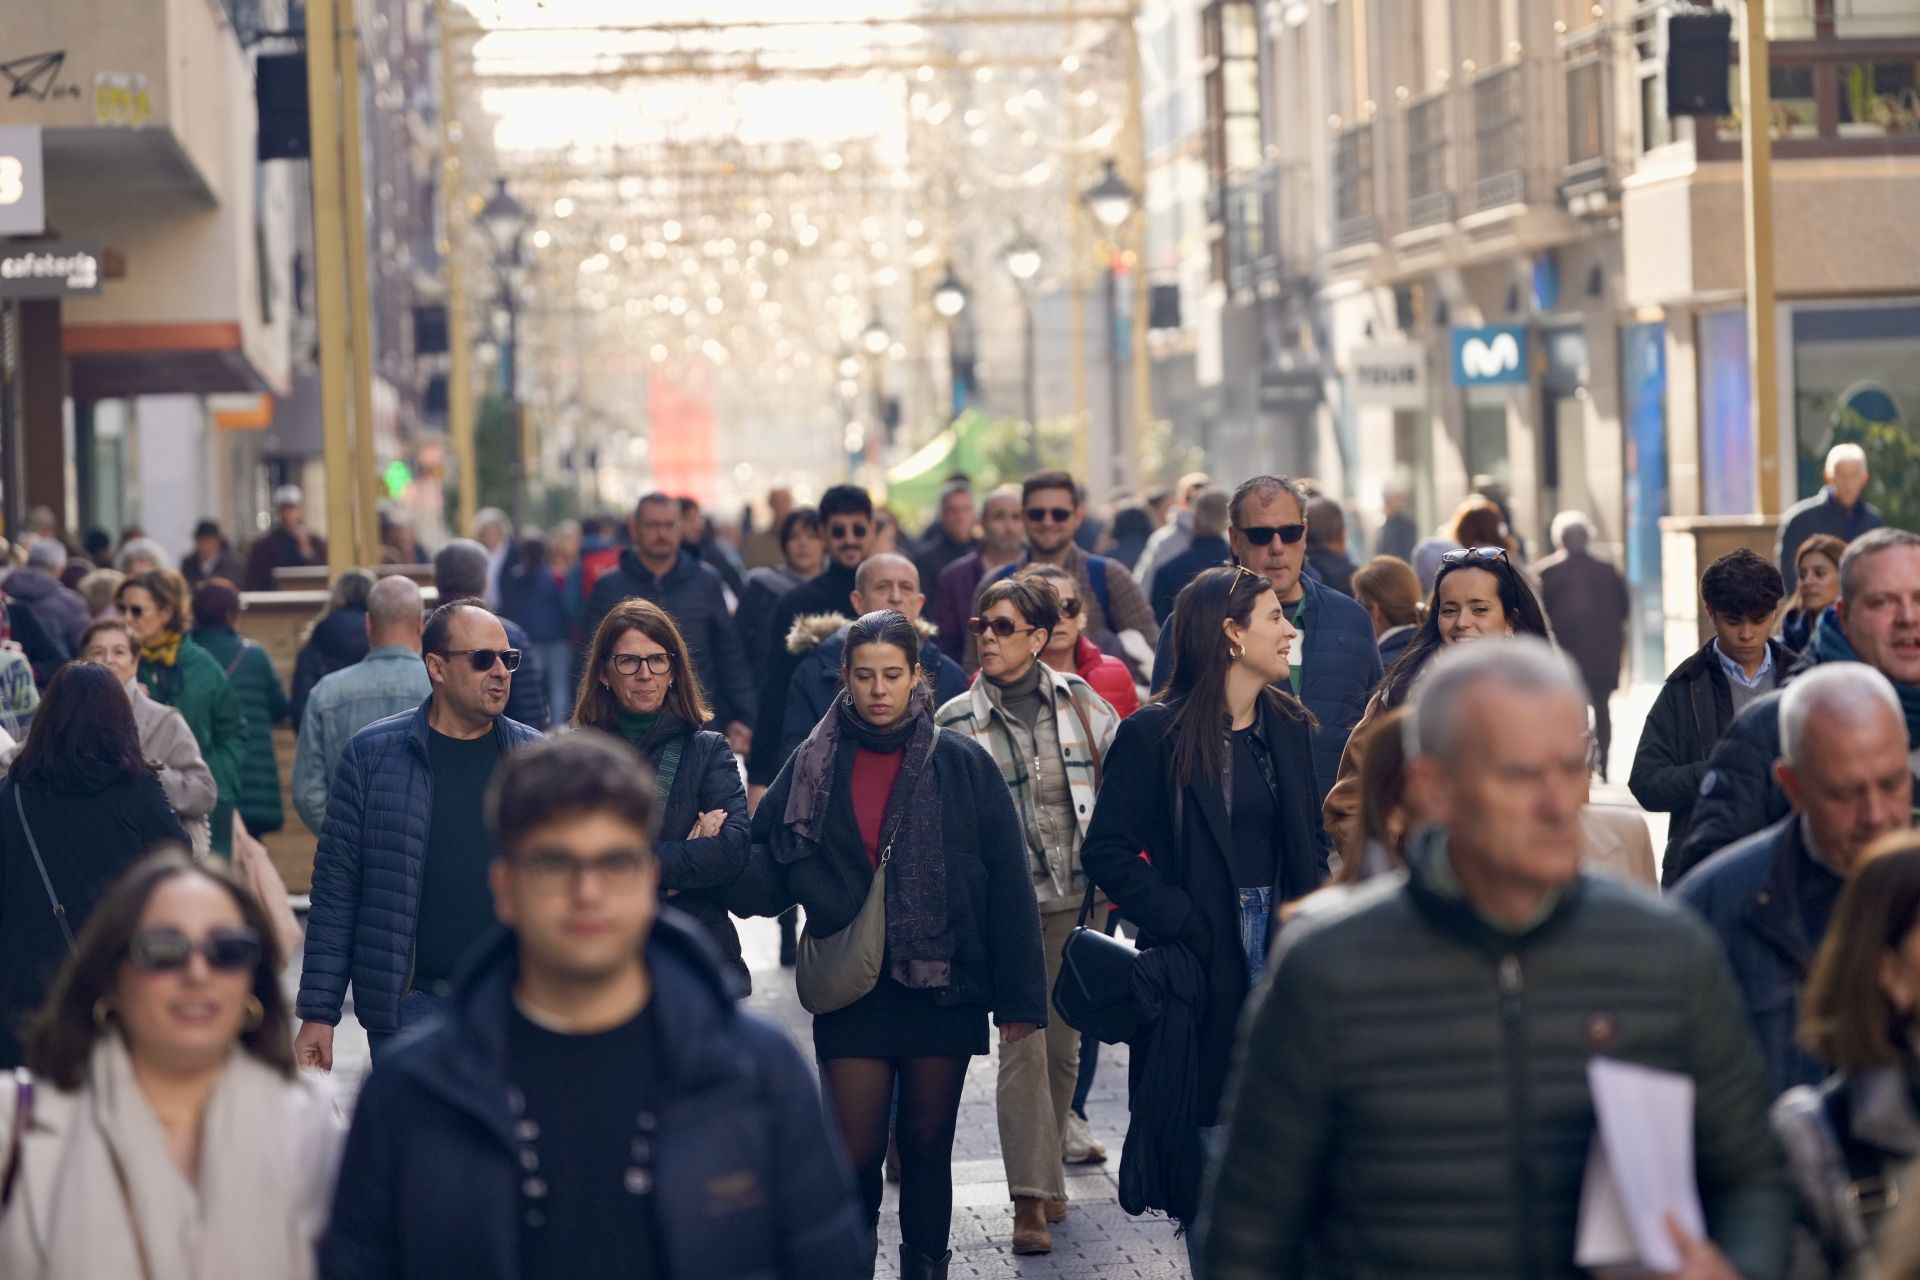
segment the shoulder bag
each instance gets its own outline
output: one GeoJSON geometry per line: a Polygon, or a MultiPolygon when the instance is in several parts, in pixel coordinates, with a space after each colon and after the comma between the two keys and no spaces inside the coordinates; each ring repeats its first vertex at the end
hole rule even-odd
{"type": "Polygon", "coordinates": [[[816,935],[810,919],[798,939],[796,963],[796,990],[802,1006],[813,1015],[835,1012],[854,1003],[876,987],[884,962],[886,942],[886,880],[893,844],[891,838],[883,851],[860,910],[848,925],[833,934],[816,935]]]}
{"type": "Polygon", "coordinates": [[[77,954],[75,938],[68,919],[68,914],[53,886],[47,869],[25,811],[21,790],[17,782],[10,782],[16,809],[29,849],[41,879],[55,918],[59,925],[70,954],[77,954]]]}
{"type": "MultiPolygon", "coordinates": [[[[1070,1026],[1107,1044],[1129,1041],[1142,1021],[1133,990],[1133,969],[1139,954],[1132,944],[1088,926],[1097,889],[1090,876],[1075,928],[1070,932],[1062,948],[1060,970],[1050,998],[1055,1011],[1070,1026]]],[[[1098,750],[1084,712],[1074,703],[1095,756],[1096,784],[1098,788],[1100,767],[1098,750]]],[[[1176,790],[1176,834],[1179,826],[1180,792],[1176,790]]]]}

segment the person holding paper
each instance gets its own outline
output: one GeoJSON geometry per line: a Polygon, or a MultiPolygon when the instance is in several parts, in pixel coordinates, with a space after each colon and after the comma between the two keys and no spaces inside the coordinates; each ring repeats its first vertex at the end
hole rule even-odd
{"type": "Polygon", "coordinates": [[[1406,877],[1381,878],[1293,919],[1281,934],[1267,982],[1249,1003],[1226,1101],[1224,1142],[1200,1214],[1201,1262],[1206,1280],[1251,1280],[1301,1275],[1310,1256],[1321,1274],[1489,1280],[1567,1280],[1588,1274],[1576,1260],[1583,1186],[1600,1106],[1588,1070],[1601,1062],[1651,1070],[1692,1094],[1692,1123],[1652,1130],[1652,1140],[1614,1153],[1613,1179],[1641,1208],[1632,1236],[1642,1269],[1697,1280],[1778,1280],[1786,1273],[1791,1199],[1766,1113],[1769,1095],[1723,955],[1696,918],[1640,889],[1581,871],[1580,821],[1588,754],[1585,692],[1576,669],[1544,642],[1523,636],[1502,645],[1454,646],[1435,659],[1410,700],[1408,793],[1431,823],[1406,841],[1406,877]],[[1683,1229],[1691,1208],[1704,1233],[1683,1229]]]}

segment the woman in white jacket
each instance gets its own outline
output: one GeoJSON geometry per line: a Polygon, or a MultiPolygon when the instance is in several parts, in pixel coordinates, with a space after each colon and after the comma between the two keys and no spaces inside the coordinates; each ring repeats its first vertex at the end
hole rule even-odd
{"type": "Polygon", "coordinates": [[[155,854],[132,869],[96,907],[25,1043],[29,1073],[0,1084],[0,1275],[10,1280],[307,1280],[330,1196],[344,1129],[325,1080],[297,1075],[270,924],[259,906],[223,870],[194,864],[178,850],[155,854]]]}
{"type": "Polygon", "coordinates": [[[163,790],[189,836],[195,853],[207,853],[210,846],[209,818],[218,797],[215,780],[186,721],[178,710],[152,700],[138,682],[138,648],[126,623],[116,618],[93,622],[81,636],[80,660],[107,667],[120,679],[131,701],[142,752],[157,765],[163,790]]]}

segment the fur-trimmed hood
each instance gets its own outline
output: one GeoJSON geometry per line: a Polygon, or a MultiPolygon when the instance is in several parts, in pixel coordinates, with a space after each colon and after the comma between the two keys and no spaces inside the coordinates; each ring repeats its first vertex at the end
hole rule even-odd
{"type": "MultiPolygon", "coordinates": [[[[801,658],[814,654],[826,640],[840,634],[854,620],[838,613],[802,615],[796,618],[786,637],[787,652],[801,658]]],[[[915,622],[915,628],[924,644],[932,641],[938,633],[938,628],[923,616],[915,622]]]]}

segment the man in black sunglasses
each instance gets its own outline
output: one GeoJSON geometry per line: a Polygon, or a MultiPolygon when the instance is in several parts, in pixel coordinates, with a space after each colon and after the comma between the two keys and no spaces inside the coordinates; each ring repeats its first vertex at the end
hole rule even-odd
{"type": "Polygon", "coordinates": [[[483,797],[502,757],[540,740],[539,732],[503,715],[520,653],[509,647],[506,630],[479,598],[469,597],[441,605],[426,622],[421,644],[433,694],[419,707],[370,724],[348,743],[333,781],[315,860],[298,1011],[303,1021],[295,1047],[301,1064],[331,1069],[334,1033],[349,982],[377,1063],[395,1033],[423,1021],[441,1006],[460,961],[491,928],[494,908],[486,877],[494,848],[481,820],[483,797]]]}
{"type": "MultiPolygon", "coordinates": [[[[1320,726],[1313,736],[1317,792],[1323,800],[1336,781],[1346,743],[1383,671],[1370,617],[1358,603],[1311,578],[1306,572],[1308,495],[1298,483],[1286,477],[1263,475],[1247,480],[1235,490],[1229,502],[1230,545],[1235,563],[1270,580],[1298,636],[1290,662],[1291,691],[1311,709],[1320,726]]],[[[1155,656],[1152,686],[1163,689],[1171,675],[1173,623],[1170,618],[1155,656]]]]}

